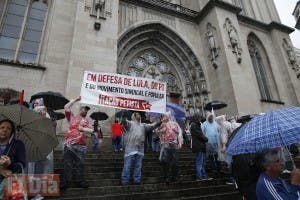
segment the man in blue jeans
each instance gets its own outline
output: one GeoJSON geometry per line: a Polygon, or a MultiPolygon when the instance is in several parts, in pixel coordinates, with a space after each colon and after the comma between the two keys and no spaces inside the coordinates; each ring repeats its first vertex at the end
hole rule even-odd
{"type": "Polygon", "coordinates": [[[125,130],[123,135],[124,137],[125,154],[124,157],[124,165],[121,178],[121,185],[128,185],[130,182],[130,174],[131,166],[134,165],[134,174],[133,176],[134,184],[139,185],[141,184],[141,177],[142,161],[144,154],[144,149],[145,135],[146,131],[150,131],[159,126],[160,126],[161,122],[151,124],[147,124],[141,123],[141,115],[137,112],[133,113],[131,122],[125,119],[123,111],[122,118],[122,124],[125,130]]]}
{"type": "Polygon", "coordinates": [[[220,174],[221,167],[221,163],[218,159],[218,149],[221,148],[220,145],[220,139],[219,135],[220,127],[216,122],[214,118],[214,114],[210,113],[207,113],[207,118],[205,122],[203,123],[201,127],[204,135],[208,138],[208,141],[206,145],[206,155],[208,159],[210,166],[215,174],[218,175],[220,174]]]}
{"type": "Polygon", "coordinates": [[[208,179],[208,177],[205,170],[205,163],[206,161],[205,156],[206,148],[206,144],[208,140],[207,137],[205,137],[201,129],[201,126],[200,121],[201,117],[199,114],[195,114],[192,119],[191,122],[190,130],[192,137],[192,149],[193,153],[196,153],[196,180],[199,180],[208,179]]]}

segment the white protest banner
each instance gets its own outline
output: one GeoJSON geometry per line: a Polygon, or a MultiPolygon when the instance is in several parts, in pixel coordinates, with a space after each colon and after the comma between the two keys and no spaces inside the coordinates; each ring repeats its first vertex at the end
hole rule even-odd
{"type": "Polygon", "coordinates": [[[167,84],[156,80],[146,78],[126,76],[126,75],[117,74],[102,72],[95,72],[85,71],[84,74],[83,81],[81,89],[81,103],[111,107],[122,109],[126,109],[160,113],[165,113],[166,109],[166,90],[167,84]]]}

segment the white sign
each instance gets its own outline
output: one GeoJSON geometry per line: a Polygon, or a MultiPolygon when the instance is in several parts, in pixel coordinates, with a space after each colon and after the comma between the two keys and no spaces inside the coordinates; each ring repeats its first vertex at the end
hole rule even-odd
{"type": "Polygon", "coordinates": [[[137,110],[141,111],[161,113],[165,113],[166,109],[166,90],[167,84],[156,80],[145,78],[138,77],[134,77],[123,75],[110,73],[100,72],[101,73],[95,72],[85,71],[84,74],[83,81],[81,89],[81,102],[88,104],[112,107],[122,109],[137,110]]]}

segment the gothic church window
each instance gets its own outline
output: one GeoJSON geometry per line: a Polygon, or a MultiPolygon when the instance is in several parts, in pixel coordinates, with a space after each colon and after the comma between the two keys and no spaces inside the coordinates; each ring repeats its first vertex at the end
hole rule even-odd
{"type": "Polygon", "coordinates": [[[41,40],[48,8],[47,0],[7,0],[5,13],[0,27],[0,59],[11,62],[15,62],[25,64],[37,64],[41,40]]]}
{"type": "Polygon", "coordinates": [[[248,47],[249,52],[256,77],[258,85],[262,100],[275,101],[279,100],[279,95],[278,93],[276,84],[273,76],[270,64],[268,59],[267,54],[262,44],[258,38],[253,34],[250,34],[247,41],[248,47]]]}
{"type": "Polygon", "coordinates": [[[166,82],[168,85],[169,90],[179,90],[178,85],[178,81],[176,77],[170,69],[170,63],[165,59],[157,52],[153,50],[146,50],[136,56],[133,57],[128,66],[129,66],[128,69],[127,74],[131,76],[136,76],[148,78],[166,82]]]}

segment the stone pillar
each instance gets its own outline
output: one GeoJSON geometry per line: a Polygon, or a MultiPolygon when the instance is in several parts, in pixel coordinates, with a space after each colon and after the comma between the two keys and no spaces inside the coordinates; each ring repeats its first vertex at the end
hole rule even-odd
{"type": "MultiPolygon", "coordinates": [[[[117,69],[117,51],[118,29],[118,12],[119,0],[105,0],[105,7],[104,18],[97,19],[92,13],[93,8],[89,7],[94,5],[84,5],[88,2],[82,1],[75,1],[77,9],[75,17],[73,37],[69,61],[67,82],[66,87],[66,96],[70,98],[74,98],[80,95],[81,85],[84,71],[87,70],[101,72],[110,72],[115,73],[117,69]],[[96,30],[94,26],[95,22],[100,22],[101,24],[100,30],[96,30]]],[[[91,110],[89,113],[96,111],[106,112],[109,116],[113,116],[115,112],[115,109],[104,107],[91,106],[91,110]]],[[[110,119],[100,124],[103,128],[104,133],[109,134],[110,132],[110,122],[114,119],[110,118],[110,119]]],[[[79,108],[79,103],[73,107],[75,111],[79,108]]]]}
{"type": "MultiPolygon", "coordinates": [[[[202,18],[199,25],[200,34],[199,39],[201,38],[202,40],[205,64],[206,66],[205,74],[208,80],[211,100],[220,100],[226,102],[229,106],[226,108],[221,110],[220,112],[225,113],[229,115],[236,115],[238,112],[238,107],[236,99],[236,84],[232,77],[238,76],[233,73],[241,68],[241,64],[238,63],[238,54],[233,53],[233,51],[237,51],[240,47],[240,42],[238,38],[238,45],[232,48],[232,44],[229,37],[228,30],[227,28],[224,28],[225,19],[228,18],[237,31],[237,37],[239,37],[239,29],[236,15],[233,13],[217,7],[213,7],[215,8],[210,9],[208,13],[203,20],[202,18]],[[216,45],[218,49],[218,55],[215,59],[216,64],[217,62],[218,68],[214,67],[211,61],[211,52],[209,48],[209,44],[206,37],[208,24],[209,24],[213,27],[213,33],[215,40],[216,45]]],[[[241,62],[244,62],[243,58],[243,54],[241,54],[241,62]]]]}

